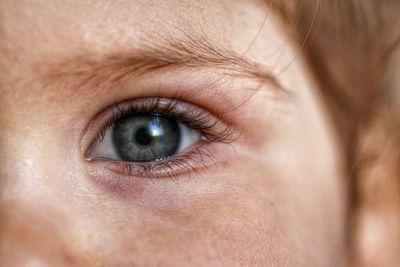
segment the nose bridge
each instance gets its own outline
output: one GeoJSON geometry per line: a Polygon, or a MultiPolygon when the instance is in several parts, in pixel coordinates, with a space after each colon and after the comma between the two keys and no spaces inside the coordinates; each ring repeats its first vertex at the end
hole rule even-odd
{"type": "Polygon", "coordinates": [[[38,161],[32,158],[35,154],[29,151],[29,156],[25,156],[22,163],[12,162],[14,158],[5,159],[9,168],[1,173],[2,185],[0,189],[0,266],[15,267],[80,266],[92,266],[81,261],[85,260],[76,244],[76,229],[72,228],[73,223],[67,215],[66,209],[61,196],[57,195],[58,191],[54,190],[51,185],[47,185],[47,181],[52,178],[57,179],[57,177],[42,177],[47,174],[38,167],[38,161]]]}
{"type": "Polygon", "coordinates": [[[49,90],[38,80],[34,71],[35,65],[31,63],[28,53],[31,49],[22,49],[20,44],[12,38],[19,35],[9,30],[10,36],[4,36],[2,16],[0,16],[0,41],[0,72],[0,266],[14,267],[35,266],[94,266],[81,261],[87,257],[81,257],[76,245],[79,231],[74,226],[74,220],[67,210],[69,204],[65,197],[65,185],[60,182],[71,165],[64,164],[60,158],[70,156],[62,152],[62,146],[66,147],[64,140],[61,136],[66,128],[54,123],[58,121],[60,114],[65,116],[65,110],[58,104],[66,99],[56,90],[49,90]],[[64,129],[57,132],[52,129],[64,129]]]}
{"type": "Polygon", "coordinates": [[[64,263],[55,262],[54,254],[64,259],[62,248],[59,243],[59,238],[56,225],[49,218],[54,210],[50,207],[46,207],[46,193],[42,189],[43,174],[37,161],[40,157],[39,149],[35,149],[32,143],[34,133],[23,127],[14,119],[14,122],[11,114],[4,120],[6,113],[2,113],[0,125],[2,126],[0,146],[0,240],[0,266],[64,266],[64,263]]]}
{"type": "Polygon", "coordinates": [[[48,149],[51,133],[46,134],[47,130],[43,122],[37,119],[42,115],[24,102],[24,99],[20,99],[20,103],[10,101],[10,96],[7,100],[7,94],[3,94],[0,100],[0,233],[0,266],[12,267],[17,266],[85,266],[74,262],[75,257],[67,240],[67,220],[64,216],[62,205],[57,205],[57,198],[56,193],[49,182],[57,177],[50,177],[51,171],[45,166],[54,148],[48,149]],[[29,109],[34,110],[30,114],[29,109]]]}
{"type": "Polygon", "coordinates": [[[14,112],[13,108],[7,108],[6,105],[1,109],[0,122],[1,129],[0,134],[0,194],[3,199],[9,196],[11,189],[18,187],[21,193],[28,189],[27,187],[34,187],[36,183],[41,180],[37,178],[42,177],[40,160],[41,158],[41,143],[38,130],[33,127],[27,119],[23,118],[28,116],[14,112]]]}
{"type": "Polygon", "coordinates": [[[11,180],[14,182],[31,181],[44,175],[43,165],[50,159],[55,156],[53,152],[57,151],[58,144],[53,129],[59,127],[53,123],[57,121],[59,113],[54,112],[59,110],[53,98],[54,94],[49,97],[41,91],[42,85],[36,81],[33,77],[24,79],[15,77],[8,79],[0,74],[0,180],[0,184],[11,180]]]}

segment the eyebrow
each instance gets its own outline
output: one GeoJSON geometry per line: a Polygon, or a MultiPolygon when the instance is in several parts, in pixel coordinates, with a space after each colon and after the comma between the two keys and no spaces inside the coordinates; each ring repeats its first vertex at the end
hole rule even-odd
{"type": "Polygon", "coordinates": [[[263,66],[239,55],[230,49],[224,49],[213,44],[206,39],[195,35],[187,35],[183,40],[175,41],[165,38],[156,43],[155,40],[147,40],[147,44],[135,49],[107,55],[97,55],[88,53],[81,55],[71,56],[62,60],[47,62],[42,62],[36,65],[35,69],[39,76],[41,83],[45,86],[49,86],[60,85],[64,87],[99,89],[112,88],[133,78],[137,77],[157,71],[168,70],[179,68],[191,69],[202,68],[209,68],[221,70],[224,74],[235,77],[252,79],[262,82],[267,82],[273,85],[277,88],[283,89],[279,82],[274,74],[263,66]]]}

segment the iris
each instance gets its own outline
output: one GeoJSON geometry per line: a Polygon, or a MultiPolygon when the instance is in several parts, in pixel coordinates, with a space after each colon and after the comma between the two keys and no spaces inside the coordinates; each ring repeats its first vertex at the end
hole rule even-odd
{"type": "Polygon", "coordinates": [[[181,131],[178,122],[174,119],[157,115],[131,115],[122,118],[116,121],[112,133],[112,141],[117,153],[122,160],[133,162],[147,162],[163,160],[173,155],[178,151],[181,141],[181,131]]]}

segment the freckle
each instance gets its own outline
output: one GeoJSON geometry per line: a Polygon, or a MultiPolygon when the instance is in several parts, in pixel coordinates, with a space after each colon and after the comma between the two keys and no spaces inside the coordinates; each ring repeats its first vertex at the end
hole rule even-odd
{"type": "Polygon", "coordinates": [[[66,252],[65,250],[63,253],[64,257],[63,255],[64,262],[68,265],[66,266],[72,266],[76,265],[76,261],[75,260],[71,254],[66,252]]]}
{"type": "Polygon", "coordinates": [[[224,161],[220,163],[223,168],[229,168],[230,164],[230,162],[228,161],[224,161]]]}

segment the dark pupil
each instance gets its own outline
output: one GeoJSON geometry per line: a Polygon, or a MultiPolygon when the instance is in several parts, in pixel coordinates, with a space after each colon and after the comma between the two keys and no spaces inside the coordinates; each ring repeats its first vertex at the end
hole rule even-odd
{"type": "Polygon", "coordinates": [[[167,158],[173,155],[178,151],[181,140],[181,134],[178,122],[173,119],[164,117],[157,115],[131,115],[122,118],[115,122],[112,133],[112,138],[114,147],[119,156],[122,160],[134,162],[148,162],[160,160],[167,158]]]}
{"type": "Polygon", "coordinates": [[[151,144],[153,140],[153,136],[151,134],[149,130],[149,128],[141,128],[136,132],[135,136],[135,139],[137,143],[143,146],[146,146],[151,144]]]}

